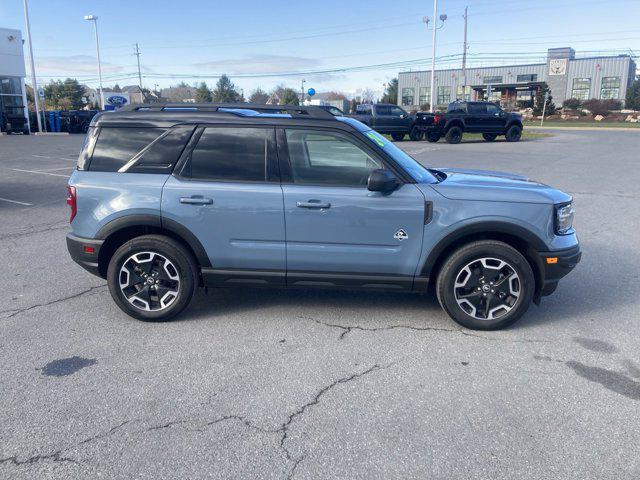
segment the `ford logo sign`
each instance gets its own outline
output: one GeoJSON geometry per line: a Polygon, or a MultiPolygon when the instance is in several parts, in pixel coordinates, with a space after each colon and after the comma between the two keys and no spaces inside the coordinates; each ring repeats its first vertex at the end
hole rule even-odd
{"type": "Polygon", "coordinates": [[[111,105],[117,106],[121,106],[127,103],[128,101],[125,97],[118,95],[114,95],[107,98],[107,102],[111,105]]]}

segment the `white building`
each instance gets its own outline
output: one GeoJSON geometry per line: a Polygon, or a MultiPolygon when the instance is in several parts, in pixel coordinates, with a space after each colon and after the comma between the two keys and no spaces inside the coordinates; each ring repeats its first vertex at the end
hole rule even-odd
{"type": "Polygon", "coordinates": [[[18,30],[0,28],[0,115],[3,119],[0,123],[0,129],[6,128],[6,122],[7,116],[12,116],[21,114],[28,119],[26,92],[24,80],[25,76],[25,64],[23,50],[23,41],[21,32],[18,30]]]}
{"type": "MultiPolygon", "coordinates": [[[[571,98],[585,100],[593,98],[600,99],[617,99],[624,103],[627,88],[634,81],[636,66],[630,55],[608,56],[577,58],[576,53],[571,47],[549,49],[546,63],[469,68],[463,73],[462,69],[435,70],[436,98],[436,105],[440,106],[456,100],[488,100],[498,102],[504,107],[514,107],[519,103],[530,103],[535,93],[544,82],[548,85],[556,105],[560,106],[564,100],[571,98]]],[[[399,87],[398,104],[408,108],[417,108],[430,102],[431,71],[427,71],[399,72],[399,87]]]]}

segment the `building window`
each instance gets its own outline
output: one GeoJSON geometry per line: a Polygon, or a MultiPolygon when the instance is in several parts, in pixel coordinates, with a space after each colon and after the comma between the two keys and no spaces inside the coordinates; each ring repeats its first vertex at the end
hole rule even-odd
{"type": "Polygon", "coordinates": [[[483,77],[483,83],[486,84],[491,84],[502,83],[503,77],[501,76],[487,76],[483,77]]]}
{"type": "Polygon", "coordinates": [[[458,86],[457,89],[456,99],[458,100],[467,101],[471,101],[471,94],[472,90],[470,86],[462,87],[464,86],[458,86]]]}
{"type": "Polygon", "coordinates": [[[0,94],[9,95],[22,95],[21,87],[19,78],[9,77],[0,77],[0,94]]]}
{"type": "Polygon", "coordinates": [[[601,88],[601,92],[600,99],[619,99],[620,81],[620,77],[604,77],[602,80],[601,88]]]}
{"type": "Polygon", "coordinates": [[[428,86],[426,87],[420,87],[419,92],[419,105],[423,105],[429,103],[430,103],[430,87],[428,86]]]}
{"type": "Polygon", "coordinates": [[[533,82],[537,81],[537,74],[525,74],[521,75],[517,75],[517,81],[518,83],[525,82],[533,82]]]}
{"type": "Polygon", "coordinates": [[[451,101],[451,87],[448,87],[444,86],[442,87],[438,87],[438,100],[436,104],[438,105],[442,105],[451,101]]]}
{"type": "Polygon", "coordinates": [[[490,102],[498,103],[501,101],[502,97],[502,92],[499,90],[491,90],[487,100],[490,102]]]}
{"type": "Polygon", "coordinates": [[[574,78],[573,81],[571,98],[582,100],[588,100],[590,97],[590,92],[591,78],[574,78]]]}
{"type": "Polygon", "coordinates": [[[414,88],[403,88],[402,91],[402,105],[405,106],[409,106],[413,105],[414,97],[414,88]]]}

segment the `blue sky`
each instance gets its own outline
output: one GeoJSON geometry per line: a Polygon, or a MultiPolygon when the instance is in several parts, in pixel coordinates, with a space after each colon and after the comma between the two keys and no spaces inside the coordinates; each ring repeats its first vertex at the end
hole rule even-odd
{"type": "MultiPolygon", "coordinates": [[[[267,90],[280,83],[299,89],[302,77],[319,91],[339,90],[354,96],[364,88],[381,91],[384,83],[401,71],[430,68],[431,34],[422,21],[423,16],[432,16],[432,0],[324,0],[315,2],[284,0],[186,0],[182,1],[140,0],[30,0],[29,5],[37,73],[41,82],[70,75],[89,85],[97,85],[95,50],[92,27],[82,16],[90,13],[98,16],[105,85],[137,83],[134,44],[139,42],[145,86],[151,88],[156,84],[165,87],[183,80],[190,84],[204,80],[212,87],[218,74],[225,73],[247,94],[257,86],[267,90]],[[355,67],[365,67],[359,71],[339,71],[355,67]]],[[[444,27],[438,31],[438,66],[442,68],[459,67],[462,49],[464,6],[469,5],[469,65],[537,62],[549,47],[571,46],[580,52],[640,50],[640,1],[636,0],[439,0],[439,12],[449,15],[444,27]]],[[[0,27],[24,29],[22,0],[1,0],[0,5],[0,27]]]]}

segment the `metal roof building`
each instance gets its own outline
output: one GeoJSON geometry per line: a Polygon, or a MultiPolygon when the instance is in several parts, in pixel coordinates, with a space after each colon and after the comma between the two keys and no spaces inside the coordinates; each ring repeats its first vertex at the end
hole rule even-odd
{"type": "MultiPolygon", "coordinates": [[[[576,58],[574,49],[566,47],[548,50],[546,63],[468,68],[463,76],[462,69],[435,70],[435,76],[437,105],[445,105],[454,100],[487,100],[499,102],[504,107],[527,106],[532,102],[533,96],[544,82],[548,84],[555,104],[560,106],[563,101],[570,98],[587,99],[618,99],[624,103],[627,89],[635,77],[636,65],[630,55],[607,56],[576,58]]],[[[426,71],[399,72],[398,104],[411,109],[430,103],[431,89],[431,71],[426,71]]]]}

